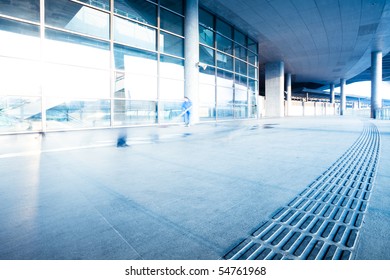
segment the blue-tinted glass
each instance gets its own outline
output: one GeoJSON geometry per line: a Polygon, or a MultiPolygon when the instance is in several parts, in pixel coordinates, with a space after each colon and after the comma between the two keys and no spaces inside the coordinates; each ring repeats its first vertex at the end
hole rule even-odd
{"type": "Polygon", "coordinates": [[[222,34],[231,39],[232,39],[232,30],[233,30],[231,26],[223,21],[217,19],[217,32],[218,32],[222,34]]]}
{"type": "Polygon", "coordinates": [[[247,46],[246,37],[244,34],[236,30],[234,30],[234,41],[244,46],[247,46]]]}
{"type": "Polygon", "coordinates": [[[160,36],[160,51],[164,53],[173,55],[181,57],[184,57],[184,40],[181,38],[161,31],[160,36]]]}
{"type": "Polygon", "coordinates": [[[255,79],[257,78],[257,68],[250,65],[248,67],[248,76],[255,79]]]}
{"type": "Polygon", "coordinates": [[[78,1],[83,2],[92,6],[94,6],[98,8],[104,9],[108,11],[110,10],[110,0],[80,0],[78,1]]]}
{"type": "MultiPolygon", "coordinates": [[[[0,30],[13,33],[36,37],[39,37],[40,31],[40,30],[39,26],[19,22],[11,20],[0,18],[0,30]]],[[[1,44],[3,44],[7,41],[3,41],[2,39],[1,44]]]]}
{"type": "Polygon", "coordinates": [[[243,60],[247,61],[247,49],[237,44],[235,44],[235,57],[237,57],[243,60]]]}
{"type": "Polygon", "coordinates": [[[257,92],[257,81],[255,80],[249,79],[249,83],[248,84],[250,91],[255,92],[257,92]]]}
{"type": "Polygon", "coordinates": [[[228,70],[233,71],[233,57],[229,56],[229,55],[218,52],[217,53],[217,66],[221,68],[227,69],[228,70]]]}
{"type": "Polygon", "coordinates": [[[214,47],[215,37],[215,33],[212,31],[206,28],[201,25],[199,27],[199,42],[203,44],[205,44],[211,47],[214,47]]]}
{"type": "Polygon", "coordinates": [[[235,77],[235,83],[236,85],[240,85],[247,86],[247,79],[248,81],[247,77],[239,75],[236,74],[235,77]]]}
{"type": "Polygon", "coordinates": [[[0,14],[11,16],[32,21],[37,22],[39,22],[40,18],[40,0],[28,0],[30,1],[22,0],[0,0],[0,14]]]}
{"type": "Polygon", "coordinates": [[[162,9],[161,8],[160,17],[161,15],[160,27],[165,30],[172,32],[179,35],[183,35],[184,31],[184,18],[180,16],[166,10],[162,9]]]}
{"type": "Polygon", "coordinates": [[[150,50],[156,50],[156,36],[157,32],[154,28],[132,21],[117,17],[114,17],[114,40],[121,43],[130,45],[139,48],[150,50]]]}
{"type": "Polygon", "coordinates": [[[46,6],[45,17],[46,24],[50,26],[61,28],[73,31],[106,39],[109,39],[109,16],[108,14],[71,1],[46,0],[45,3],[46,6]]]}
{"type": "Polygon", "coordinates": [[[157,72],[157,56],[156,54],[124,46],[115,43],[114,48],[115,65],[116,69],[126,70],[126,68],[132,68],[128,71],[137,72],[141,72],[146,74],[155,75],[157,72]],[[145,70],[137,71],[142,68],[145,70]],[[144,69],[145,67],[148,69],[144,69]]]}
{"type": "Polygon", "coordinates": [[[235,72],[238,73],[245,75],[247,75],[247,64],[244,62],[240,60],[236,59],[235,62],[235,72]]]}
{"type": "Polygon", "coordinates": [[[248,46],[249,50],[250,50],[256,54],[258,53],[258,48],[257,43],[253,40],[249,38],[248,39],[248,46]]]}
{"type": "Polygon", "coordinates": [[[183,14],[183,0],[160,0],[160,5],[161,5],[167,8],[180,14],[183,14]]]}
{"type": "Polygon", "coordinates": [[[144,0],[114,0],[114,12],[122,16],[144,23],[155,26],[157,26],[157,6],[144,0]]]}
{"type": "Polygon", "coordinates": [[[248,51],[248,62],[253,65],[257,66],[258,58],[258,56],[254,53],[253,53],[250,51],[248,51]]]}
{"type": "Polygon", "coordinates": [[[200,62],[205,63],[209,65],[215,65],[215,57],[214,50],[210,48],[200,45],[199,49],[200,55],[200,62]]]}
{"type": "Polygon", "coordinates": [[[205,27],[209,28],[213,30],[215,29],[214,24],[214,16],[208,12],[202,9],[199,9],[199,23],[205,26],[205,27]]]}
{"type": "Polygon", "coordinates": [[[217,45],[217,49],[226,53],[231,54],[233,53],[233,42],[230,40],[218,34],[216,36],[217,45]]]}
{"type": "Polygon", "coordinates": [[[232,88],[233,86],[233,73],[231,73],[231,72],[218,69],[217,72],[217,82],[218,86],[220,86],[232,88]]]}

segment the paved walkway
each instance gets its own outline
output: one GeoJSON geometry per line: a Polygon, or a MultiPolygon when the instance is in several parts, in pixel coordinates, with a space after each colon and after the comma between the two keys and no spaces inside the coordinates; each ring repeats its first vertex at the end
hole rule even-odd
{"type": "Polygon", "coordinates": [[[187,128],[183,126],[134,128],[127,130],[129,148],[116,148],[115,143],[119,131],[89,131],[50,133],[43,137],[37,134],[0,136],[0,259],[218,259],[225,258],[330,259],[390,259],[390,242],[388,238],[390,227],[390,174],[390,122],[344,117],[312,118],[289,118],[203,124],[187,128]]]}

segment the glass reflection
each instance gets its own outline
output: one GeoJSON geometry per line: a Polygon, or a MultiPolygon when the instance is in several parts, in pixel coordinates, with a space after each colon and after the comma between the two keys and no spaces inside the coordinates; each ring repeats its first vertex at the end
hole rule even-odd
{"type": "Polygon", "coordinates": [[[77,0],[79,1],[90,5],[95,7],[103,9],[109,11],[110,9],[110,0],[77,0]]]}
{"type": "Polygon", "coordinates": [[[40,97],[16,96],[0,96],[0,132],[8,132],[29,131],[27,130],[36,131],[41,130],[41,110],[42,106],[40,97]]]}
{"type": "Polygon", "coordinates": [[[167,8],[180,14],[183,14],[183,0],[160,0],[160,5],[161,5],[167,8]]]}
{"type": "Polygon", "coordinates": [[[217,45],[217,49],[224,52],[229,54],[233,54],[233,42],[230,40],[218,34],[217,34],[216,38],[217,45]]]}
{"type": "Polygon", "coordinates": [[[233,108],[233,88],[217,87],[217,118],[232,118],[234,117],[233,108]]]}
{"type": "Polygon", "coordinates": [[[157,5],[151,3],[144,0],[114,0],[114,12],[117,14],[142,23],[148,24],[153,26],[157,26],[157,5]]]}
{"type": "Polygon", "coordinates": [[[210,65],[215,65],[215,53],[214,49],[200,45],[199,48],[199,56],[200,62],[210,65]]]}
{"type": "Polygon", "coordinates": [[[215,39],[214,38],[215,33],[212,31],[206,28],[201,25],[199,27],[199,42],[203,44],[207,45],[211,47],[214,47],[214,43],[215,39]]]}
{"type": "Polygon", "coordinates": [[[134,73],[150,75],[157,75],[157,54],[128,47],[117,44],[115,44],[114,47],[115,66],[117,69],[126,70],[127,72],[134,73]]]}
{"type": "Polygon", "coordinates": [[[154,29],[138,23],[127,20],[121,18],[115,17],[114,20],[114,40],[117,42],[126,44],[135,47],[153,51],[156,50],[156,35],[157,31],[154,29]]]}
{"type": "Polygon", "coordinates": [[[45,0],[45,4],[46,8],[45,13],[45,21],[47,25],[93,36],[108,39],[109,37],[109,14],[71,1],[45,0]]]}
{"type": "Polygon", "coordinates": [[[201,84],[199,86],[199,116],[201,120],[210,120],[215,119],[216,115],[215,104],[215,86],[213,85],[201,84]]]}
{"type": "Polygon", "coordinates": [[[181,97],[181,100],[171,101],[165,101],[159,102],[159,115],[163,117],[159,119],[164,122],[169,122],[178,123],[183,121],[183,117],[181,115],[182,111],[182,107],[181,107],[183,102],[181,97]]]}
{"type": "Polygon", "coordinates": [[[149,101],[119,100],[114,100],[114,126],[130,125],[134,124],[149,123],[155,123],[157,119],[157,106],[155,101],[149,101]]]}
{"type": "Polygon", "coordinates": [[[40,0],[28,0],[30,1],[22,0],[1,0],[0,3],[0,14],[11,16],[35,22],[39,22],[40,18],[40,0]]]}
{"type": "Polygon", "coordinates": [[[46,110],[46,121],[47,129],[51,130],[56,129],[67,129],[91,127],[105,127],[110,125],[110,101],[102,99],[94,100],[89,100],[54,98],[48,98],[47,103],[56,105],[48,106],[46,110]]]}
{"type": "Polygon", "coordinates": [[[179,35],[184,35],[184,18],[180,16],[166,10],[162,9],[160,11],[160,19],[161,17],[160,23],[160,27],[165,30],[172,32],[179,35]]]}
{"type": "Polygon", "coordinates": [[[184,40],[181,38],[164,32],[160,32],[160,51],[164,53],[174,55],[180,57],[184,57],[184,40]]]}

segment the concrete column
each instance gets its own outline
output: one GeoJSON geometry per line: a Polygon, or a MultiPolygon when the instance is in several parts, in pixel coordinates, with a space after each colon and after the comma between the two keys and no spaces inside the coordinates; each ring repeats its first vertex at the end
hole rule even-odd
{"type": "Polygon", "coordinates": [[[287,115],[288,117],[291,113],[291,108],[292,104],[291,99],[292,95],[291,84],[291,73],[287,73],[286,76],[286,83],[287,101],[287,115]]]}
{"type": "Polygon", "coordinates": [[[346,93],[345,91],[346,79],[340,79],[340,115],[344,115],[346,110],[346,93]]]}
{"type": "Polygon", "coordinates": [[[185,78],[184,95],[192,101],[191,120],[192,123],[196,123],[199,122],[199,72],[198,66],[199,58],[199,20],[198,16],[199,2],[198,0],[186,0],[185,19],[185,78]]]}
{"type": "Polygon", "coordinates": [[[265,86],[266,108],[266,117],[280,117],[284,116],[284,62],[273,62],[265,64],[265,86]]]}
{"type": "Polygon", "coordinates": [[[382,106],[381,88],[382,82],[382,52],[378,51],[379,52],[372,52],[371,55],[371,118],[377,118],[377,110],[381,108],[382,106]]]}
{"type": "Polygon", "coordinates": [[[333,103],[331,104],[335,103],[335,96],[334,87],[335,87],[333,83],[331,84],[330,85],[330,103],[333,103]]]}

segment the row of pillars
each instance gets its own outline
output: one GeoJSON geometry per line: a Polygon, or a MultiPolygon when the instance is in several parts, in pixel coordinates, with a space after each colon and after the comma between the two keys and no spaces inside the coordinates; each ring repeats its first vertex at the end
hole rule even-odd
{"type": "MultiPolygon", "coordinates": [[[[288,116],[291,106],[291,73],[284,73],[284,62],[273,62],[266,64],[265,82],[266,96],[266,115],[270,117],[280,117],[284,116],[284,92],[287,96],[287,114],[288,116]]],[[[371,52],[371,117],[376,119],[378,109],[380,109],[382,105],[381,89],[382,79],[382,51],[371,52]]],[[[340,115],[344,115],[346,110],[346,92],[345,88],[346,84],[346,79],[342,78],[340,80],[340,115]]],[[[330,84],[330,103],[335,103],[335,94],[334,90],[335,86],[334,84],[330,84]]]]}

